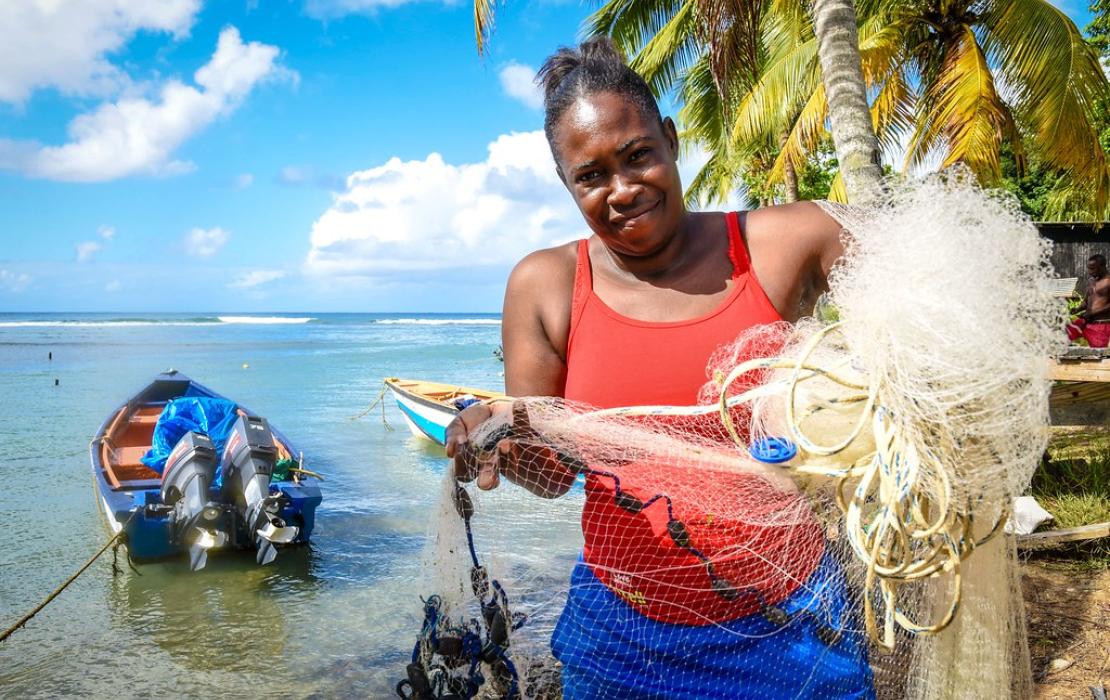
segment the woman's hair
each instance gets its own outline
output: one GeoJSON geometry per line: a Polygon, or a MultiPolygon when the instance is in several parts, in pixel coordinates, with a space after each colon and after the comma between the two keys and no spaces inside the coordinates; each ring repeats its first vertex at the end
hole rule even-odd
{"type": "Polygon", "coordinates": [[[553,149],[553,131],[563,113],[580,97],[606,92],[624,97],[639,108],[643,114],[662,120],[657,103],[645,81],[626,64],[624,57],[608,37],[600,36],[587,40],[576,49],[563,46],[547,58],[537,75],[536,81],[542,86],[545,106],[545,134],[553,149]]]}

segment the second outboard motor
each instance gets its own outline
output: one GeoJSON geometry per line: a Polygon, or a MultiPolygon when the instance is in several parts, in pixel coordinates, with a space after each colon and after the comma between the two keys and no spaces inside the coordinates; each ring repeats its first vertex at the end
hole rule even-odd
{"type": "Polygon", "coordinates": [[[196,432],[190,432],[180,439],[167,459],[162,475],[161,492],[163,503],[173,507],[171,523],[171,536],[174,541],[188,546],[191,570],[197,570],[205,566],[209,549],[226,544],[227,533],[220,527],[223,514],[221,505],[209,501],[209,489],[215,474],[217,457],[212,441],[206,436],[196,432]]]}
{"type": "Polygon", "coordinates": [[[233,502],[257,548],[257,562],[266,565],[276,557],[276,544],[284,544],[292,541],[300,530],[294,526],[288,526],[278,515],[281,509],[281,494],[270,495],[269,486],[277,455],[273,437],[266,420],[260,417],[240,416],[236,422],[227,443],[221,463],[223,490],[227,499],[233,502]]]}

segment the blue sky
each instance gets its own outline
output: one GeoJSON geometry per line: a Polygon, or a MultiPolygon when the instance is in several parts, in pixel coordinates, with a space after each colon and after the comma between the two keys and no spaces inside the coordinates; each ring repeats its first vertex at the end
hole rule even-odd
{"type": "MultiPolygon", "coordinates": [[[[526,251],[583,236],[583,225],[554,172],[542,135],[542,114],[528,76],[555,47],[575,42],[582,21],[597,5],[569,0],[511,0],[497,8],[497,29],[487,58],[476,57],[470,3],[426,0],[3,0],[0,14],[0,311],[499,311],[507,271],[526,251]]],[[[1083,27],[1089,19],[1084,1],[1061,0],[1058,4],[1083,27]]]]}

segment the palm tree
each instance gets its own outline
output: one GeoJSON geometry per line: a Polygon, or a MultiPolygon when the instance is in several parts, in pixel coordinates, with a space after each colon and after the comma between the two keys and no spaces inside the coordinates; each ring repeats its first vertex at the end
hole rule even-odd
{"type": "MultiPolygon", "coordinates": [[[[1049,215],[1105,217],[1110,209],[1110,174],[1093,120],[1094,103],[1109,90],[1097,58],[1073,23],[1046,0],[861,0],[859,42],[864,79],[871,97],[871,121],[881,141],[890,148],[906,147],[906,168],[935,161],[943,166],[965,162],[986,185],[999,179],[1001,143],[1007,140],[1020,159],[1026,145],[1045,164],[1065,175],[1066,186],[1056,191],[1050,202],[1049,215]]],[[[796,0],[769,1],[761,20],[758,80],[735,71],[725,79],[721,107],[729,114],[721,126],[731,133],[708,133],[700,127],[686,130],[715,154],[722,143],[734,154],[787,133],[770,177],[780,182],[825,135],[825,121],[832,112],[825,94],[836,81],[822,81],[819,33],[796,0]]],[[[675,88],[686,112],[703,82],[689,80],[690,67],[711,51],[691,27],[675,24],[675,18],[696,13],[699,0],[672,3],[648,2],[655,12],[629,12],[629,1],[613,0],[591,18],[591,29],[613,35],[641,70],[660,78],[652,85],[662,93],[675,88]]],[[[699,183],[703,192],[726,191],[735,185],[736,175],[718,167],[714,172],[732,182],[708,184],[709,173],[699,183]]],[[[843,154],[843,137],[838,138],[838,154],[843,154]]],[[[831,119],[835,131],[841,119],[831,119]]]]}
{"type": "MultiPolygon", "coordinates": [[[[649,42],[648,36],[665,35],[657,48],[665,53],[679,53],[678,61],[669,60],[665,71],[685,62],[691,68],[689,59],[704,49],[704,67],[724,101],[730,83],[737,79],[757,80],[760,55],[761,27],[766,7],[784,3],[780,0],[702,0],[612,0],[591,21],[595,29],[605,23],[597,18],[611,15],[620,25],[611,32],[625,48],[649,42]]],[[[833,122],[833,136],[848,192],[854,201],[864,200],[880,189],[879,147],[870,123],[856,37],[855,11],[852,0],[814,0],[813,10],[820,42],[819,46],[833,122]]],[[[493,27],[493,5],[491,0],[474,0],[475,41],[481,55],[493,27]]],[[[725,161],[735,164],[737,155],[721,153],[705,167],[722,174],[730,170],[725,161]]],[[[684,71],[646,77],[658,87],[685,77],[684,71]]],[[[751,147],[743,149],[751,157],[751,147]]],[[[793,172],[793,162],[786,169],[793,172]]]]}
{"type": "MultiPolygon", "coordinates": [[[[878,193],[882,175],[879,147],[872,125],[862,70],[855,9],[852,0],[815,0],[813,10],[814,31],[818,41],[818,54],[821,66],[822,84],[828,104],[829,120],[848,200],[854,202],[863,201],[878,193]]],[[[788,161],[784,166],[784,174],[793,170],[793,163],[788,161]]]]}

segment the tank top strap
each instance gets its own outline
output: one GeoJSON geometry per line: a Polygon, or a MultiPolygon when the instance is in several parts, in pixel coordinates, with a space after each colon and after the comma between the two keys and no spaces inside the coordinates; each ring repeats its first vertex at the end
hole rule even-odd
{"type": "Polygon", "coordinates": [[[726,214],[726,220],[728,232],[728,255],[733,268],[732,280],[737,278],[750,271],[750,262],[746,245],[742,236],[738,212],[733,211],[726,214]]]}
{"type": "Polygon", "coordinates": [[[576,328],[583,314],[583,310],[592,292],[592,273],[588,248],[588,239],[579,239],[577,247],[576,266],[572,297],[572,303],[567,353],[569,358],[570,348],[573,343],[576,328]]]}

